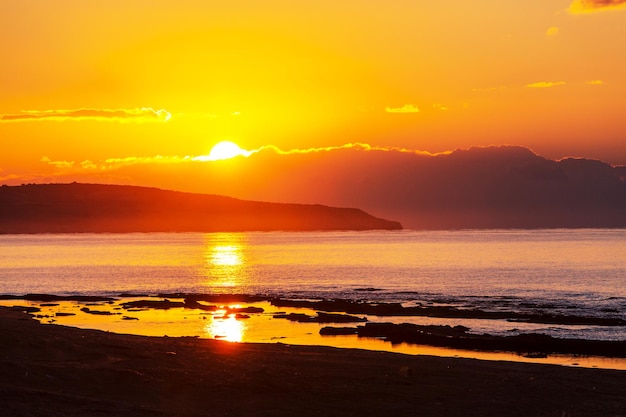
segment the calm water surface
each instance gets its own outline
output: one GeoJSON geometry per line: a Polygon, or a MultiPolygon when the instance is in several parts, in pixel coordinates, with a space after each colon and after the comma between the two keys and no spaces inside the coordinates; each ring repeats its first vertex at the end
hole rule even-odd
{"type": "MultiPolygon", "coordinates": [[[[153,294],[169,292],[269,294],[301,298],[321,297],[397,301],[409,304],[442,305],[489,310],[527,311],[626,318],[626,229],[592,230],[401,231],[293,233],[277,232],[266,233],[206,234],[197,233],[29,235],[0,235],[0,294],[33,293],[115,295],[122,293],[153,294]]],[[[625,327],[534,325],[491,320],[466,321],[458,321],[477,332],[541,331],[558,336],[603,339],[626,339],[625,327]]],[[[443,320],[422,318],[419,322],[438,323],[443,320]]]]}

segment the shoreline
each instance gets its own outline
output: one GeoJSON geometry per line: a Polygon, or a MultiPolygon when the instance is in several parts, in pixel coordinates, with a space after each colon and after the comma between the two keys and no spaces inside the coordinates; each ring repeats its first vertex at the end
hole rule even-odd
{"type": "Polygon", "coordinates": [[[23,416],[173,416],[187,417],[209,415],[304,416],[332,415],[339,416],[419,415],[428,416],[581,416],[586,415],[611,416],[621,415],[626,408],[626,372],[595,369],[409,355],[314,346],[297,346],[280,343],[265,344],[235,343],[189,337],[152,337],[116,334],[107,332],[41,324],[24,313],[0,307],[0,347],[2,364],[0,375],[0,402],[8,415],[23,416]]]}
{"type": "MultiPolygon", "coordinates": [[[[626,341],[604,341],[580,339],[562,339],[534,333],[498,336],[470,333],[468,328],[458,325],[449,325],[447,321],[425,321],[414,307],[406,308],[393,303],[368,303],[343,300],[297,301],[265,296],[200,294],[162,294],[158,297],[133,294],[122,294],[118,297],[78,296],[59,296],[47,294],[0,295],[0,305],[32,313],[41,323],[53,323],[82,328],[106,330],[111,332],[151,336],[185,336],[241,342],[272,343],[278,341],[291,344],[329,346],[422,355],[429,354],[438,356],[474,358],[597,368],[626,370],[626,341]],[[375,314],[364,314],[373,309],[375,314]]],[[[471,317],[477,312],[466,311],[471,317]]]]}

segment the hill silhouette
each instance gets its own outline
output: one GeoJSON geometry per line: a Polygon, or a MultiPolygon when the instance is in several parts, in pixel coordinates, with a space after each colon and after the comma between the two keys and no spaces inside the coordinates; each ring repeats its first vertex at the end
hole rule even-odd
{"type": "MultiPolygon", "coordinates": [[[[423,229],[493,228],[555,228],[626,227],[626,168],[612,166],[601,161],[581,158],[547,159],[526,148],[517,146],[495,146],[460,150],[446,154],[432,155],[390,150],[341,149],[328,152],[283,155],[268,151],[255,154],[242,163],[240,169],[220,182],[207,183],[208,188],[219,193],[221,184],[227,184],[233,195],[242,198],[309,203],[313,201],[335,206],[360,207],[377,216],[398,219],[406,228],[423,229]]],[[[225,174],[209,171],[207,178],[225,174]]]]}
{"type": "Polygon", "coordinates": [[[0,187],[0,233],[64,233],[87,232],[183,232],[262,231],[287,230],[291,231],[401,229],[400,223],[376,218],[358,209],[329,207],[320,205],[282,204],[240,200],[223,196],[177,192],[145,187],[72,183],[68,184],[34,184],[0,187]]]}

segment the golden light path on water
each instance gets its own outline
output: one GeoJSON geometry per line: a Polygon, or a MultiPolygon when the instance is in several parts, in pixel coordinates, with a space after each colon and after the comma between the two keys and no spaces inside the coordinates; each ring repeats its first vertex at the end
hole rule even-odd
{"type": "Polygon", "coordinates": [[[206,288],[241,288],[247,279],[246,266],[247,261],[244,250],[245,242],[245,238],[242,234],[219,233],[208,236],[205,254],[205,266],[204,273],[206,277],[205,284],[206,288]]]}
{"type": "MultiPolygon", "coordinates": [[[[243,320],[237,319],[236,314],[229,314],[222,316],[214,316],[212,320],[205,327],[206,334],[210,337],[223,340],[230,342],[240,342],[244,341],[244,337],[246,326],[243,320]]],[[[223,315],[227,310],[218,310],[217,313],[222,312],[223,315]]]]}
{"type": "MultiPolygon", "coordinates": [[[[320,345],[394,352],[399,353],[538,363],[626,370],[626,363],[624,359],[551,355],[547,358],[526,358],[513,353],[468,351],[408,344],[393,345],[380,339],[362,338],[355,336],[320,336],[319,331],[326,324],[314,323],[298,323],[273,317],[278,313],[294,313],[315,316],[317,311],[305,308],[289,308],[272,306],[268,301],[242,304],[232,303],[218,304],[213,311],[179,307],[166,309],[140,309],[130,310],[123,307],[123,303],[134,300],[130,298],[121,298],[113,302],[89,303],[89,309],[109,314],[90,314],[84,311],[86,303],[66,301],[50,304],[20,300],[1,300],[0,305],[9,306],[17,305],[41,308],[39,320],[43,323],[51,323],[123,333],[153,336],[187,336],[207,338],[231,342],[273,343],[277,342],[296,345],[320,345]],[[255,307],[264,310],[260,313],[242,314],[232,311],[243,307],[255,307]]],[[[247,250],[246,236],[242,234],[219,233],[207,235],[205,245],[201,253],[205,262],[200,277],[207,293],[219,292],[246,293],[246,287],[250,285],[251,276],[249,263],[254,263],[247,250]]],[[[409,322],[412,318],[368,317],[369,321],[390,321],[409,322]]]]}

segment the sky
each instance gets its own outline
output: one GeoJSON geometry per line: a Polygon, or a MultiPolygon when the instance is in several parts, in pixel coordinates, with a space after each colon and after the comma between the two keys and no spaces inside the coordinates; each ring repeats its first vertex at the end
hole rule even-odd
{"type": "Polygon", "coordinates": [[[0,184],[79,181],[141,184],[193,191],[211,191],[200,181],[190,183],[190,175],[177,176],[177,168],[187,161],[215,163],[206,157],[217,142],[232,141],[245,150],[273,149],[279,152],[333,150],[359,143],[378,149],[401,149],[436,154],[472,146],[521,145],[553,160],[571,156],[599,159],[615,165],[626,165],[626,0],[451,0],[444,2],[417,0],[268,1],[142,0],[33,0],[0,2],[0,184]],[[119,166],[136,168],[120,174],[119,166]]]}

